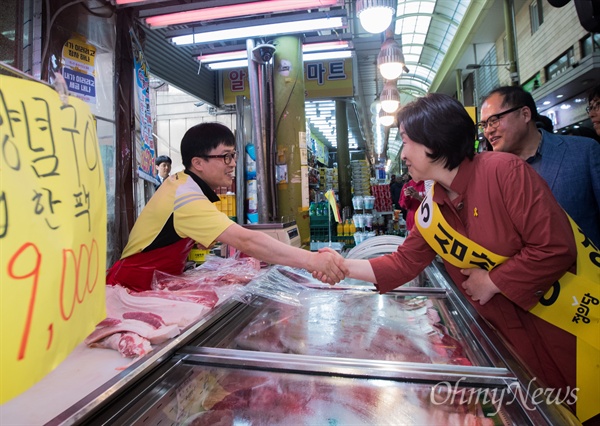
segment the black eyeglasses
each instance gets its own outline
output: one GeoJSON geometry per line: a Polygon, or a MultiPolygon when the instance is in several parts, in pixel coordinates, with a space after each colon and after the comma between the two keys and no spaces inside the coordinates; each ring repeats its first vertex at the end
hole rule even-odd
{"type": "Polygon", "coordinates": [[[523,106],[518,106],[499,113],[491,116],[487,120],[477,123],[478,131],[482,134],[489,125],[491,129],[492,128],[496,128],[499,124],[501,117],[505,115],[523,108],[523,106]]]}
{"type": "Polygon", "coordinates": [[[597,103],[589,104],[586,108],[586,113],[588,113],[588,114],[593,111],[599,111],[600,109],[600,102],[595,102],[597,103]]]}
{"type": "Polygon", "coordinates": [[[206,158],[222,158],[225,165],[229,165],[232,161],[233,160],[237,160],[237,155],[238,155],[237,151],[231,151],[233,152],[228,152],[224,154],[218,155],[205,155],[201,157],[206,158]]]}

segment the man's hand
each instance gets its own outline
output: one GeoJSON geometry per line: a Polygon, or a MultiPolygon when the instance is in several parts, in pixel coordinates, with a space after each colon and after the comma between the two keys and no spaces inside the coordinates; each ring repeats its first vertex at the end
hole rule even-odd
{"type": "Polygon", "coordinates": [[[484,305],[496,294],[501,292],[489,277],[489,272],[483,269],[473,268],[475,269],[461,269],[461,274],[468,276],[467,280],[462,283],[462,286],[465,290],[466,294],[470,296],[473,301],[479,301],[480,305],[484,305]]]}
{"type": "Polygon", "coordinates": [[[329,248],[321,248],[318,253],[314,254],[314,259],[311,263],[310,267],[310,271],[313,277],[327,283],[332,285],[344,279],[348,272],[347,268],[344,262],[345,259],[337,252],[329,248]]]}

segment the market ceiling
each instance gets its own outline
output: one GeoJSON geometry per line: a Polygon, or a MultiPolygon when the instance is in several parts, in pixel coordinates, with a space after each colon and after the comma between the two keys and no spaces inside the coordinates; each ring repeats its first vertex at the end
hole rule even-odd
{"type": "MultiPolygon", "coordinates": [[[[354,0],[266,0],[262,1],[226,0],[210,0],[198,1],[116,0],[118,7],[135,7],[138,19],[150,30],[146,33],[151,45],[146,54],[157,57],[150,64],[151,72],[191,94],[217,106],[216,89],[212,93],[213,97],[199,96],[197,85],[186,87],[186,78],[182,69],[195,69],[196,74],[211,73],[202,64],[202,73],[198,73],[199,64],[196,59],[199,48],[214,52],[231,50],[245,40],[212,41],[191,45],[173,45],[172,36],[189,34],[219,26],[234,26],[253,21],[259,24],[271,20],[303,15],[332,14],[345,16],[345,25],[340,28],[302,33],[304,37],[333,36],[352,40],[354,70],[357,77],[354,97],[347,102],[351,144],[356,143],[358,149],[366,149],[372,161],[396,159],[401,145],[396,129],[385,130],[383,144],[377,139],[382,128],[376,123],[374,102],[379,99],[385,81],[377,70],[377,57],[385,40],[385,33],[373,34],[364,30],[357,17],[357,7],[387,2],[391,0],[364,0],[360,6],[354,0]],[[196,13],[189,22],[176,21],[184,13],[196,13]],[[177,51],[166,55],[164,50],[177,51]],[[172,21],[164,21],[166,14],[172,21]],[[259,7],[267,5],[266,12],[259,7]]],[[[481,57],[503,31],[502,2],[493,0],[476,1],[466,0],[401,0],[392,2],[396,9],[392,25],[394,39],[401,45],[407,69],[396,81],[402,105],[430,91],[442,92],[452,95],[457,91],[455,70],[475,61],[473,39],[477,40],[476,54],[481,57]]],[[[327,124],[327,130],[316,129],[318,134],[335,150],[335,114],[327,124]]],[[[307,102],[307,110],[316,109],[315,102],[307,102]]]]}

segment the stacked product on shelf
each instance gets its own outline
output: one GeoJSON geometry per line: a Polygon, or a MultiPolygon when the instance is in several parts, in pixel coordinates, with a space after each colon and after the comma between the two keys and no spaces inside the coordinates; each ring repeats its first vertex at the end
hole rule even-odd
{"type": "Polygon", "coordinates": [[[214,203],[218,210],[224,213],[229,217],[236,221],[236,194],[232,191],[232,187],[220,187],[214,192],[219,196],[220,200],[214,203]]]}
{"type": "Polygon", "coordinates": [[[337,168],[332,168],[320,167],[319,170],[320,187],[325,191],[332,189],[337,192],[339,188],[338,185],[338,173],[337,168]]]}
{"type": "Polygon", "coordinates": [[[374,185],[371,187],[372,195],[375,196],[375,209],[380,212],[393,212],[392,202],[391,197],[390,188],[389,184],[384,184],[380,185],[374,185]]]}
{"type": "Polygon", "coordinates": [[[352,200],[354,211],[353,222],[357,231],[353,235],[356,245],[360,244],[364,240],[374,236],[377,234],[374,230],[374,218],[377,213],[374,209],[375,197],[369,195],[365,196],[355,195],[352,200]]]}
{"type": "Polygon", "coordinates": [[[351,160],[352,182],[353,190],[355,196],[360,196],[371,195],[370,188],[370,178],[371,174],[369,165],[366,160],[351,160]]]}

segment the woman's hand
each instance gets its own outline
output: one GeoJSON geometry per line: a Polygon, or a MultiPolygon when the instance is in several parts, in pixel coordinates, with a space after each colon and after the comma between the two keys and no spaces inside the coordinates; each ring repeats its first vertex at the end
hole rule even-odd
{"type": "Polygon", "coordinates": [[[405,196],[417,199],[417,200],[421,201],[423,197],[421,197],[418,191],[414,187],[410,186],[409,186],[404,189],[405,195],[405,196]]]}
{"type": "Polygon", "coordinates": [[[472,269],[461,269],[461,273],[467,276],[467,278],[462,284],[462,286],[465,290],[466,294],[470,296],[473,301],[479,301],[480,305],[484,305],[496,294],[501,292],[489,277],[489,272],[483,269],[474,268],[472,269]]]}

